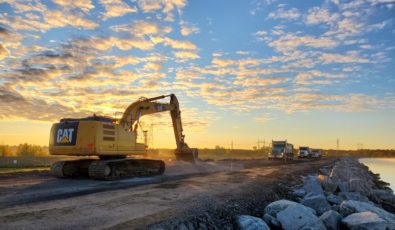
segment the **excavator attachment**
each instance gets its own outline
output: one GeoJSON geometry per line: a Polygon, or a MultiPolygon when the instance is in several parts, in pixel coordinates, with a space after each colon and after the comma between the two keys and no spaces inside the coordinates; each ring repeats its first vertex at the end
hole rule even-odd
{"type": "Polygon", "coordinates": [[[184,161],[193,163],[197,163],[196,162],[198,158],[198,149],[196,148],[189,148],[187,144],[184,143],[183,147],[181,148],[177,148],[175,151],[176,160],[184,161]]]}

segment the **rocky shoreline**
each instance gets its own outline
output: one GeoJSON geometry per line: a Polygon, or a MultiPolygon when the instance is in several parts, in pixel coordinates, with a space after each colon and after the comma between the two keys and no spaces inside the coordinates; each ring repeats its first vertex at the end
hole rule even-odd
{"type": "Polygon", "coordinates": [[[392,190],[388,188],[386,183],[381,181],[378,174],[375,174],[369,171],[368,167],[360,163],[354,158],[342,158],[337,161],[333,167],[329,167],[321,168],[318,175],[311,175],[303,178],[303,185],[293,189],[292,193],[293,201],[284,199],[273,202],[266,206],[262,218],[255,217],[247,215],[239,215],[236,220],[239,229],[349,229],[353,230],[368,229],[395,229],[395,196],[392,190]]]}

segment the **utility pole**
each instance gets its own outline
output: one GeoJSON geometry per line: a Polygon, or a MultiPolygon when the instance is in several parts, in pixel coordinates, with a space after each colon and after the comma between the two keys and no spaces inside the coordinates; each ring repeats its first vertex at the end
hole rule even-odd
{"type": "Polygon", "coordinates": [[[263,146],[262,148],[265,152],[265,138],[263,141],[263,146]]]}
{"type": "Polygon", "coordinates": [[[364,144],[361,143],[357,144],[357,150],[363,150],[363,145],[364,144]]]}
{"type": "Polygon", "coordinates": [[[260,148],[260,144],[262,144],[263,143],[264,145],[264,141],[262,141],[258,139],[257,144],[257,146],[258,150],[262,149],[260,148]]]}

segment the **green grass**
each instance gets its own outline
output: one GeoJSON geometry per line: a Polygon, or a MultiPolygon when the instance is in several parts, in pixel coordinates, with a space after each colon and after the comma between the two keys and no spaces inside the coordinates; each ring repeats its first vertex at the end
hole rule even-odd
{"type": "Polygon", "coordinates": [[[0,168],[0,174],[9,173],[26,172],[28,172],[38,170],[38,171],[49,170],[49,167],[43,166],[39,166],[37,167],[33,167],[17,168],[13,168],[9,167],[5,168],[0,168]]]}

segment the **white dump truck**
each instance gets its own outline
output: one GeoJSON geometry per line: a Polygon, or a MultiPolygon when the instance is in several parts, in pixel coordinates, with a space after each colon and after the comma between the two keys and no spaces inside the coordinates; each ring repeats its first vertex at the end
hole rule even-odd
{"type": "Polygon", "coordinates": [[[311,149],[309,147],[305,146],[301,146],[299,147],[298,158],[307,158],[311,157],[311,149]]]}
{"type": "Polygon", "coordinates": [[[268,159],[270,160],[277,159],[292,160],[294,159],[293,146],[293,145],[289,143],[285,140],[286,141],[272,141],[272,146],[271,150],[268,155],[268,159]]]}
{"type": "Polygon", "coordinates": [[[311,149],[311,157],[314,158],[321,158],[322,156],[322,150],[320,149],[311,149]]]}

